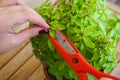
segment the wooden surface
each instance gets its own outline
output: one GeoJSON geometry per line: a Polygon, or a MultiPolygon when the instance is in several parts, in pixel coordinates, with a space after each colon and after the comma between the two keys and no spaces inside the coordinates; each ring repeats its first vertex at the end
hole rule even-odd
{"type": "Polygon", "coordinates": [[[38,59],[36,59],[36,58],[33,54],[31,45],[28,41],[24,43],[19,47],[4,55],[0,55],[0,80],[44,80],[45,78],[42,67],[42,65],[38,59]]]}
{"type": "Polygon", "coordinates": [[[120,13],[120,7],[119,6],[114,4],[110,2],[108,2],[109,6],[109,8],[113,11],[118,14],[120,13]]]}
{"type": "MultiPolygon", "coordinates": [[[[45,77],[42,67],[42,65],[38,59],[36,59],[36,58],[33,54],[31,45],[29,41],[27,41],[24,43],[19,47],[15,49],[4,55],[0,55],[0,80],[46,80],[45,77]]],[[[111,72],[111,74],[116,76],[119,77],[120,77],[120,62],[117,67],[111,72]]],[[[115,12],[120,13],[119,10],[120,12],[120,8],[117,6],[109,2],[110,8],[112,10],[115,12]]],[[[120,45],[118,45],[117,44],[118,56],[120,56],[120,45]]],[[[120,44],[120,42],[118,43],[120,44]]],[[[118,61],[120,61],[119,59],[118,61]]]]}

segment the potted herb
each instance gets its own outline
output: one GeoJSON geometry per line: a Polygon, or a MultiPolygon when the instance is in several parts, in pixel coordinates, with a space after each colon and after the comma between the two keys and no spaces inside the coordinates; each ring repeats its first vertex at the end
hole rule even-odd
{"type": "MultiPolygon", "coordinates": [[[[118,40],[120,36],[119,37],[120,31],[120,17],[112,12],[108,7],[107,2],[106,0],[59,0],[57,4],[53,5],[47,0],[43,5],[35,9],[51,26],[49,32],[51,36],[52,34],[53,38],[55,34],[55,30],[58,29],[65,33],[69,38],[82,53],[82,54],[90,64],[94,66],[97,69],[106,73],[109,73],[112,69],[116,67],[117,63],[116,49],[115,47],[118,40]]],[[[31,41],[33,47],[33,51],[35,55],[41,62],[45,62],[49,67],[48,72],[56,77],[57,80],[61,80],[64,78],[67,80],[78,80],[78,79],[75,73],[69,66],[62,58],[56,50],[50,41],[47,34],[43,34],[32,38],[31,41]]]]}

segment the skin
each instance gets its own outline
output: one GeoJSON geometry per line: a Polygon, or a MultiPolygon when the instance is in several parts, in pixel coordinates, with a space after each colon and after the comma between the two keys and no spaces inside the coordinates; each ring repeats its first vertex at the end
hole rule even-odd
{"type": "Polygon", "coordinates": [[[0,0],[0,54],[3,54],[10,51],[11,50],[19,46],[20,44],[34,36],[38,35],[40,30],[47,29],[49,28],[49,26],[42,17],[38,14],[32,9],[22,2],[23,1],[17,0],[0,0]],[[13,27],[17,25],[19,25],[24,23],[26,22],[31,22],[37,25],[38,26],[33,26],[23,30],[17,33],[14,32],[13,27]]]}

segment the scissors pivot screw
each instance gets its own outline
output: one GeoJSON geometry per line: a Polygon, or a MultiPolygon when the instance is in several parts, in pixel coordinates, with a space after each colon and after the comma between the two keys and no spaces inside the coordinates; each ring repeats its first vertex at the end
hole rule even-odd
{"type": "Polygon", "coordinates": [[[72,62],[75,64],[78,64],[79,62],[80,61],[76,58],[73,58],[72,62]]]}

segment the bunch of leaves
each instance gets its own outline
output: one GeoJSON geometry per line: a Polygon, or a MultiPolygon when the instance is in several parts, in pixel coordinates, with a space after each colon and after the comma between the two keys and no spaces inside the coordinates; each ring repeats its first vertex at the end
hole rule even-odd
{"type": "MultiPolygon", "coordinates": [[[[55,34],[55,30],[58,29],[64,32],[68,37],[75,45],[80,51],[87,61],[97,69],[102,71],[108,73],[114,68],[116,67],[117,63],[116,49],[115,47],[117,42],[119,38],[120,30],[120,17],[112,12],[113,11],[109,10],[106,0],[59,0],[59,1],[56,8],[56,5],[50,5],[52,4],[48,1],[45,2],[42,6],[38,7],[35,9],[51,26],[49,32],[51,36],[52,34],[53,38],[55,34]]],[[[33,51],[36,57],[40,59],[40,61],[45,62],[46,62],[49,67],[49,72],[54,75],[56,76],[57,80],[62,80],[63,77],[67,78],[68,80],[72,80],[72,79],[76,80],[78,79],[75,73],[69,66],[62,58],[56,50],[50,41],[47,35],[48,34],[43,34],[32,38],[31,40],[32,44],[34,50],[33,51]]]]}

